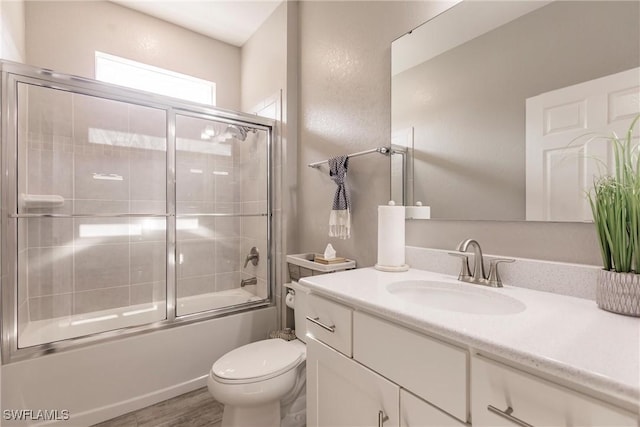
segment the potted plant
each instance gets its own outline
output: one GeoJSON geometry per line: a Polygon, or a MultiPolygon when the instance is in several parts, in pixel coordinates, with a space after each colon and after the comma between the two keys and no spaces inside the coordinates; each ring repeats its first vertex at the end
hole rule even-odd
{"type": "Polygon", "coordinates": [[[595,179],[593,188],[588,195],[597,232],[604,268],[600,272],[597,286],[596,301],[599,307],[607,311],[634,316],[640,316],[640,161],[639,148],[633,140],[633,132],[640,118],[639,114],[632,122],[624,137],[620,138],[614,134],[606,138],[613,146],[615,172],[595,179]]]}

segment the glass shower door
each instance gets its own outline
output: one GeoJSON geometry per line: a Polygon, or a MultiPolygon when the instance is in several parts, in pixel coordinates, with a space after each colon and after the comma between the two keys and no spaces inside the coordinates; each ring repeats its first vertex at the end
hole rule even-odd
{"type": "Polygon", "coordinates": [[[236,123],[212,119],[205,116],[178,114],[176,118],[176,254],[177,296],[176,315],[181,316],[211,310],[216,310],[268,299],[269,252],[268,242],[268,148],[266,131],[236,123]],[[254,246],[258,254],[258,259],[244,262],[254,246]]]}
{"type": "Polygon", "coordinates": [[[18,83],[17,188],[17,236],[18,254],[17,289],[18,347],[22,348],[106,331],[155,322],[166,318],[166,282],[167,236],[166,169],[167,163],[166,110],[24,83],[18,83]]]}

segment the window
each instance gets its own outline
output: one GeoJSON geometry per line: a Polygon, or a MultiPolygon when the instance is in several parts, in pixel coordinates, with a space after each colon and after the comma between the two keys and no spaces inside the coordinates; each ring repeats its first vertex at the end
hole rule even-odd
{"type": "Polygon", "coordinates": [[[216,83],[141,63],[123,58],[95,51],[96,79],[102,81],[131,88],[214,106],[216,105],[216,83]]]}

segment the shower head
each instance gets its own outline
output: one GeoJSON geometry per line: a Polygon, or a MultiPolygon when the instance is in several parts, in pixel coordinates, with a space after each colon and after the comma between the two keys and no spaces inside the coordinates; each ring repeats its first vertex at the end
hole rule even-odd
{"type": "Polygon", "coordinates": [[[230,138],[234,138],[240,141],[245,141],[247,137],[249,132],[254,133],[256,132],[256,129],[245,126],[230,124],[227,128],[224,134],[230,138]]]}

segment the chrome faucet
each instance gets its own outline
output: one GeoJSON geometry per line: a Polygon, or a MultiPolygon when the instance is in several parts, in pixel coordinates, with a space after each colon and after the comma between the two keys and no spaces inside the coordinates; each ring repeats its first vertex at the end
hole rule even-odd
{"type": "Polygon", "coordinates": [[[459,244],[456,251],[463,252],[467,252],[468,247],[472,245],[474,252],[474,266],[472,275],[470,280],[463,280],[475,283],[480,283],[480,281],[486,279],[484,269],[484,262],[481,248],[479,244],[476,240],[470,239],[466,239],[459,244]]]}
{"type": "Polygon", "coordinates": [[[257,265],[259,261],[259,253],[258,249],[254,246],[250,250],[249,254],[246,256],[243,269],[244,267],[245,269],[250,261],[254,267],[257,265]]]}
{"type": "Polygon", "coordinates": [[[250,278],[241,280],[241,287],[244,287],[248,285],[257,285],[257,279],[256,277],[252,277],[250,278]]]}
{"type": "Polygon", "coordinates": [[[494,287],[503,287],[501,278],[498,272],[498,264],[502,262],[509,263],[516,261],[514,259],[506,258],[496,258],[490,260],[490,270],[488,276],[485,275],[484,266],[484,261],[481,248],[478,242],[472,239],[466,239],[459,244],[457,248],[457,252],[450,252],[449,255],[461,257],[462,261],[461,270],[457,279],[464,282],[479,284],[494,287]],[[467,251],[469,246],[473,247],[474,259],[474,264],[473,273],[471,273],[469,268],[467,251]]]}

